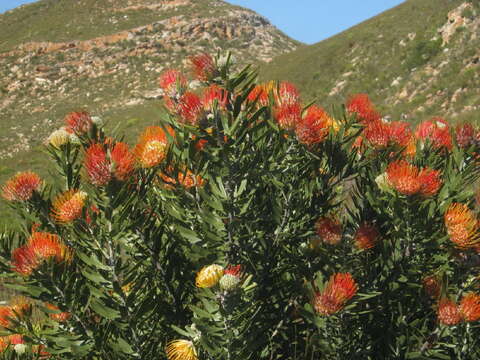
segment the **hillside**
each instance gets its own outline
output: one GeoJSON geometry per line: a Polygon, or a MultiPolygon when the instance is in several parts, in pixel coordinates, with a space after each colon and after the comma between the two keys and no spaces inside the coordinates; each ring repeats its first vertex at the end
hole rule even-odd
{"type": "Polygon", "coordinates": [[[102,118],[132,139],[142,125],[156,121],[161,110],[161,94],[158,90],[157,79],[162,71],[170,67],[182,67],[188,56],[196,53],[230,49],[234,51],[239,64],[267,62],[277,55],[294,50],[300,44],[282,33],[261,16],[251,11],[217,0],[41,0],[0,15],[0,144],[0,181],[20,169],[32,168],[44,174],[46,170],[40,146],[52,129],[58,127],[66,113],[79,109],[86,109],[102,118]]]}
{"type": "Polygon", "coordinates": [[[348,95],[360,92],[368,92],[385,114],[395,119],[403,118],[415,122],[433,115],[444,116],[452,121],[471,120],[480,120],[480,1],[450,0],[409,0],[400,5],[325,41],[309,46],[304,46],[291,53],[282,55],[263,67],[261,72],[264,79],[287,79],[298,85],[305,94],[325,105],[343,102],[348,95]]]}

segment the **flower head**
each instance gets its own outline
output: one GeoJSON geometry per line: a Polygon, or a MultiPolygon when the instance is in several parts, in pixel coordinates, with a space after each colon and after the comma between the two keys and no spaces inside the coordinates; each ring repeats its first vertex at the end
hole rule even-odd
{"type": "Polygon", "coordinates": [[[66,129],[62,127],[62,128],[56,130],[51,133],[47,139],[47,143],[56,148],[59,149],[70,141],[70,134],[66,129]]]}
{"type": "Polygon", "coordinates": [[[34,232],[28,240],[26,244],[16,249],[12,253],[12,266],[13,270],[23,275],[29,275],[46,260],[53,259],[58,263],[69,260],[71,256],[70,251],[61,241],[57,235],[43,232],[34,232]]]}
{"type": "Polygon", "coordinates": [[[110,163],[107,157],[106,152],[104,148],[101,144],[93,144],[88,147],[85,156],[84,165],[89,181],[94,185],[101,186],[105,185],[109,182],[111,178],[110,169],[110,163]]]}
{"type": "Polygon", "coordinates": [[[212,79],[216,75],[217,71],[213,58],[207,53],[203,53],[190,57],[190,61],[193,69],[194,74],[197,79],[201,81],[207,81],[212,79]]]}
{"type": "Polygon", "coordinates": [[[219,86],[214,84],[206,88],[203,93],[202,100],[203,108],[208,111],[212,111],[216,102],[220,109],[225,109],[228,102],[228,92],[224,89],[220,88],[219,86]]]}
{"type": "MultiPolygon", "coordinates": [[[[165,132],[160,126],[149,126],[140,137],[134,151],[138,161],[143,168],[149,168],[157,165],[164,160],[168,147],[168,140],[165,132]]],[[[168,130],[173,137],[173,131],[170,127],[168,130]]]]}
{"type": "Polygon", "coordinates": [[[475,135],[475,131],[474,127],[470,124],[469,123],[466,123],[462,124],[458,124],[455,129],[455,135],[458,146],[462,148],[466,148],[470,146],[474,141],[475,135]]]}
{"type": "Polygon", "coordinates": [[[461,248],[468,248],[475,247],[480,242],[478,234],[478,223],[475,215],[472,210],[469,209],[467,205],[459,203],[452,203],[447,210],[444,216],[445,223],[449,237],[450,237],[451,241],[461,248]]]}
{"type": "Polygon", "coordinates": [[[358,120],[362,121],[367,123],[375,121],[381,121],[381,115],[377,111],[372,103],[369,98],[367,94],[358,94],[353,96],[348,100],[346,105],[347,107],[347,111],[352,114],[356,115],[358,120]]]}
{"type": "Polygon", "coordinates": [[[445,297],[441,298],[438,305],[437,316],[438,319],[441,324],[452,326],[457,324],[461,322],[461,318],[458,307],[455,302],[445,297]]]}
{"type": "Polygon", "coordinates": [[[417,129],[415,134],[418,139],[423,140],[430,140],[432,144],[435,148],[443,148],[449,150],[452,148],[452,141],[448,124],[444,119],[436,117],[431,119],[432,120],[425,121],[418,125],[417,129]]]}
{"type": "Polygon", "coordinates": [[[180,122],[189,124],[193,125],[196,124],[202,111],[202,103],[199,97],[195,93],[187,92],[181,96],[179,100],[177,105],[178,109],[178,113],[180,117],[180,122]]]}
{"type": "Polygon", "coordinates": [[[93,124],[91,116],[87,112],[81,111],[83,112],[73,112],[68,114],[65,118],[65,122],[68,131],[78,134],[84,134],[89,131],[93,124]]]}
{"type": "Polygon", "coordinates": [[[376,148],[381,148],[386,147],[389,143],[390,139],[391,131],[389,124],[385,123],[381,120],[375,120],[373,121],[369,121],[366,125],[365,129],[363,130],[363,134],[365,138],[371,144],[376,148]]]}
{"type": "Polygon", "coordinates": [[[418,194],[427,197],[435,195],[438,191],[441,185],[440,176],[440,172],[429,168],[420,169],[410,164],[404,160],[399,160],[389,164],[386,171],[388,183],[399,192],[408,196],[418,194]]]}
{"type": "Polygon", "coordinates": [[[412,131],[408,122],[398,121],[394,121],[389,124],[389,132],[390,130],[389,140],[393,143],[403,147],[407,147],[413,136],[412,131]]]}
{"type": "Polygon", "coordinates": [[[363,250],[367,250],[372,248],[376,246],[377,242],[379,241],[380,235],[376,227],[372,224],[364,223],[359,228],[355,234],[354,239],[355,244],[357,248],[363,250]]]}
{"type": "Polygon", "coordinates": [[[275,93],[275,99],[277,104],[280,105],[290,104],[291,105],[300,103],[300,97],[298,89],[291,83],[287,82],[282,82],[278,85],[278,89],[275,93]]]}
{"type": "Polygon", "coordinates": [[[269,104],[270,100],[270,95],[273,94],[276,85],[274,81],[270,81],[270,82],[258,85],[257,84],[249,94],[247,98],[248,101],[252,103],[256,101],[260,106],[266,106],[269,104]]]}
{"type": "Polygon", "coordinates": [[[196,286],[200,288],[210,288],[216,285],[224,274],[224,270],[222,266],[215,264],[214,264],[204,267],[197,273],[196,280],[196,286]]]}
{"type": "Polygon", "coordinates": [[[42,182],[40,178],[36,173],[30,172],[22,172],[18,173],[5,183],[2,189],[2,195],[6,200],[11,201],[26,201],[30,199],[35,191],[38,191],[42,182]]]}
{"type": "Polygon", "coordinates": [[[313,304],[316,311],[322,315],[330,315],[336,313],[342,309],[343,309],[347,302],[357,293],[358,287],[355,281],[350,273],[337,273],[332,275],[322,292],[317,292],[315,295],[313,304]]]}
{"type": "Polygon", "coordinates": [[[322,240],[324,242],[331,245],[337,245],[341,240],[343,232],[341,223],[338,219],[331,217],[321,217],[316,221],[315,225],[315,229],[317,234],[322,240]]]}
{"type": "Polygon", "coordinates": [[[460,313],[462,317],[465,321],[470,322],[478,321],[480,318],[480,295],[475,293],[469,293],[463,297],[460,303],[460,313]]]}
{"type": "Polygon", "coordinates": [[[291,130],[295,129],[296,125],[300,122],[301,118],[301,105],[298,103],[287,103],[276,106],[274,109],[274,117],[278,124],[284,129],[291,130]]]}
{"type": "Polygon", "coordinates": [[[135,164],[135,157],[133,153],[129,149],[128,145],[122,142],[117,142],[113,147],[110,155],[113,165],[113,173],[116,179],[121,181],[125,181],[131,174],[134,170],[135,164]]]}
{"type": "Polygon", "coordinates": [[[197,352],[192,342],[187,340],[175,340],[168,343],[166,347],[166,352],[168,360],[198,360],[197,352]]]}
{"type": "Polygon", "coordinates": [[[329,123],[331,119],[327,113],[322,108],[315,105],[308,108],[303,118],[299,120],[299,121],[295,129],[298,140],[303,143],[307,145],[312,145],[317,144],[322,142],[328,134],[329,130],[329,123]]]}
{"type": "Polygon", "coordinates": [[[61,223],[69,223],[81,217],[87,195],[85,192],[72,189],[62,194],[58,195],[53,202],[52,216],[56,222],[61,223]]]}
{"type": "Polygon", "coordinates": [[[175,69],[167,69],[159,78],[159,85],[165,92],[169,96],[175,96],[178,87],[183,88],[187,87],[187,81],[181,72],[175,69]]]}

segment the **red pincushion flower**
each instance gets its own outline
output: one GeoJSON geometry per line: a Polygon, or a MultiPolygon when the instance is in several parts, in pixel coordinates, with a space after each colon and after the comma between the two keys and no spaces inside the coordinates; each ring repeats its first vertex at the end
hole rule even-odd
{"type": "Polygon", "coordinates": [[[442,298],[439,302],[437,313],[437,317],[440,323],[446,325],[452,326],[457,324],[461,322],[461,318],[458,307],[453,301],[447,298],[442,298]]]}
{"type": "Polygon", "coordinates": [[[338,244],[341,240],[343,232],[342,227],[338,219],[333,218],[329,217],[321,217],[316,221],[315,226],[316,231],[318,235],[322,240],[324,242],[329,244],[334,245],[338,244]]]}
{"type": "Polygon", "coordinates": [[[66,116],[64,121],[67,126],[67,131],[76,133],[77,134],[83,134],[89,131],[93,123],[91,116],[87,112],[81,111],[83,112],[74,112],[70,113],[66,116]]]}
{"type": "Polygon", "coordinates": [[[59,195],[53,202],[52,216],[56,222],[63,223],[69,223],[81,217],[83,208],[85,204],[85,200],[87,196],[85,192],[71,189],[64,193],[59,195]]]}
{"type": "Polygon", "coordinates": [[[215,103],[217,103],[220,109],[225,109],[228,102],[228,92],[224,89],[223,89],[216,85],[211,85],[204,90],[202,98],[203,108],[208,111],[212,111],[215,103]]]}
{"type": "Polygon", "coordinates": [[[197,123],[202,110],[202,103],[199,97],[195,93],[187,92],[181,96],[178,102],[178,113],[180,117],[180,122],[184,123],[188,123],[193,125],[197,123]]]}
{"type": "MultiPolygon", "coordinates": [[[[168,139],[164,130],[158,126],[149,126],[140,137],[136,146],[134,152],[138,161],[143,168],[149,168],[158,165],[165,158],[168,147],[168,139]]],[[[168,128],[170,135],[175,136],[172,128],[168,128]]]]}
{"type": "Polygon", "coordinates": [[[362,224],[359,228],[355,234],[354,239],[355,244],[357,248],[363,250],[367,250],[375,247],[379,240],[380,235],[377,229],[374,225],[368,224],[362,224]]]}
{"type": "Polygon", "coordinates": [[[378,148],[386,147],[390,140],[390,129],[389,124],[385,123],[380,120],[376,120],[368,122],[363,132],[364,137],[375,147],[378,148]]]}
{"type": "Polygon", "coordinates": [[[436,194],[441,186],[440,175],[440,171],[426,168],[420,171],[418,177],[418,181],[420,182],[421,186],[420,194],[426,197],[432,196],[436,194]]]}
{"type": "Polygon", "coordinates": [[[400,121],[394,121],[389,123],[390,133],[390,141],[400,146],[404,147],[408,145],[412,138],[413,134],[409,123],[400,121]]]}
{"type": "Polygon", "coordinates": [[[313,306],[318,313],[322,315],[330,315],[342,310],[348,301],[356,295],[358,287],[355,281],[350,273],[337,273],[331,276],[327,284],[322,292],[317,292],[314,297],[313,306]]]}
{"type": "Polygon", "coordinates": [[[224,271],[224,275],[228,274],[234,276],[238,278],[240,278],[242,274],[242,266],[240,265],[232,266],[234,265],[229,265],[224,271]]]}
{"type": "Polygon", "coordinates": [[[299,122],[301,118],[301,107],[299,103],[294,103],[290,104],[286,103],[275,107],[274,112],[274,118],[283,129],[291,130],[294,129],[299,122]]]}
{"type": "Polygon", "coordinates": [[[298,89],[292,84],[288,82],[281,82],[278,87],[278,89],[276,95],[276,101],[278,105],[289,104],[291,105],[299,103],[300,99],[300,97],[298,89]]]}
{"type": "Polygon", "coordinates": [[[6,200],[11,201],[26,201],[30,199],[35,191],[38,191],[42,183],[42,181],[38,175],[32,172],[21,172],[12,177],[11,179],[6,182],[2,189],[2,195],[6,200]]]}
{"type": "Polygon", "coordinates": [[[305,116],[298,123],[295,130],[298,139],[301,142],[308,145],[312,145],[320,143],[324,140],[327,135],[329,131],[328,122],[329,117],[327,113],[320,107],[313,105],[307,109],[305,116]]]}
{"type": "Polygon", "coordinates": [[[190,57],[190,61],[192,65],[194,74],[197,79],[203,81],[207,81],[211,79],[215,76],[217,70],[213,58],[209,54],[203,53],[198,55],[190,57]]]}
{"type": "Polygon", "coordinates": [[[473,142],[475,137],[475,131],[474,127],[470,124],[469,123],[466,123],[462,124],[458,124],[455,129],[455,133],[457,144],[462,148],[466,148],[470,146],[473,142]]]}
{"type": "Polygon", "coordinates": [[[15,249],[12,253],[12,264],[13,270],[23,275],[30,275],[34,269],[38,268],[43,261],[53,258],[58,262],[70,259],[70,250],[63,244],[58,236],[53,234],[40,232],[34,232],[25,245],[15,249]]]}
{"type": "Polygon", "coordinates": [[[348,112],[352,114],[356,114],[359,121],[366,122],[381,121],[381,115],[376,110],[374,106],[370,100],[367,94],[356,94],[350,98],[347,102],[347,108],[348,112]]]}
{"type": "Polygon", "coordinates": [[[130,150],[127,144],[121,142],[117,142],[114,146],[111,152],[110,156],[113,163],[114,169],[113,171],[115,178],[121,181],[125,181],[131,174],[134,170],[135,162],[135,156],[130,150]]]}
{"type": "Polygon", "coordinates": [[[255,102],[255,101],[261,106],[266,106],[269,104],[270,98],[270,94],[273,94],[275,88],[276,88],[274,80],[269,82],[264,84],[256,85],[253,89],[249,94],[247,98],[248,102],[255,102]]]}
{"type": "Polygon", "coordinates": [[[159,85],[166,93],[170,95],[176,92],[178,86],[182,88],[186,87],[187,83],[186,79],[181,72],[175,69],[167,69],[159,78],[159,85]]]}
{"type": "Polygon", "coordinates": [[[86,151],[84,165],[87,173],[88,179],[93,185],[101,186],[105,185],[109,182],[111,178],[110,167],[110,163],[107,157],[106,152],[104,148],[101,144],[92,144],[86,151]]]}
{"type": "Polygon", "coordinates": [[[423,140],[430,140],[432,144],[435,148],[444,148],[450,150],[452,147],[452,141],[448,124],[445,119],[440,118],[436,117],[422,123],[418,126],[415,134],[418,139],[423,140]]]}
{"type": "Polygon", "coordinates": [[[479,237],[477,232],[478,228],[478,222],[474,213],[469,209],[467,205],[459,203],[452,203],[449,207],[444,216],[445,223],[449,237],[459,248],[468,248],[475,247],[480,242],[479,237]]]}
{"type": "Polygon", "coordinates": [[[459,306],[461,315],[465,321],[470,322],[478,321],[480,318],[480,294],[470,293],[465,296],[462,299],[459,306]]]}

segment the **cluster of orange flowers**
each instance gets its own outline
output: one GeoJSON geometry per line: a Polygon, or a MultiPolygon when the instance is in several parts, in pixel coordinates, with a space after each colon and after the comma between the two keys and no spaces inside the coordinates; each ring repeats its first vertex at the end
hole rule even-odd
{"type": "Polygon", "coordinates": [[[420,169],[404,160],[399,160],[394,162],[390,163],[386,171],[386,178],[390,186],[391,186],[400,193],[408,196],[415,195],[420,195],[426,197],[434,196],[438,191],[441,185],[440,172],[429,168],[424,168],[420,169]]]}
{"type": "Polygon", "coordinates": [[[445,223],[447,230],[447,232],[451,240],[457,247],[466,249],[471,248],[476,248],[480,242],[480,238],[478,233],[479,223],[474,213],[467,205],[459,203],[452,203],[447,210],[444,216],[445,223]]]}
{"type": "Polygon", "coordinates": [[[332,275],[322,292],[316,292],[313,301],[313,305],[316,312],[322,315],[331,315],[336,313],[343,309],[348,301],[356,295],[358,287],[355,281],[350,273],[337,273],[332,275]]]}
{"type": "Polygon", "coordinates": [[[45,261],[52,259],[59,263],[66,261],[70,261],[71,257],[71,250],[65,245],[57,235],[44,232],[33,232],[26,244],[16,249],[12,253],[12,266],[13,270],[23,275],[29,275],[45,261]]]}
{"type": "Polygon", "coordinates": [[[438,321],[442,324],[451,326],[452,325],[456,325],[462,321],[473,322],[480,320],[480,295],[475,293],[467,293],[461,300],[459,306],[452,300],[446,297],[443,297],[439,300],[437,313],[438,321]]]}

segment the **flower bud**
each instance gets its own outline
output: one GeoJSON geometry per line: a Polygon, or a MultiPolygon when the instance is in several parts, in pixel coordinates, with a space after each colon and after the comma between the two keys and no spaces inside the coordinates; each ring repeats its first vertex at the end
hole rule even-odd
{"type": "Polygon", "coordinates": [[[224,274],[226,275],[223,275],[219,282],[220,287],[222,290],[229,291],[235,290],[238,286],[240,282],[240,280],[237,276],[229,274],[224,274]]]}

